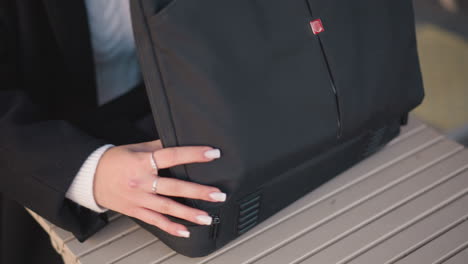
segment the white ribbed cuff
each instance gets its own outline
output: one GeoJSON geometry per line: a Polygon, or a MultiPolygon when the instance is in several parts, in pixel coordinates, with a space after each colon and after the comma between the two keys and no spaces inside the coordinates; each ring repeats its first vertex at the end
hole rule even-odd
{"type": "Polygon", "coordinates": [[[90,209],[96,212],[101,213],[106,212],[108,209],[102,207],[97,204],[94,197],[93,186],[95,173],[100,159],[105,152],[115,145],[107,144],[95,150],[87,159],[83,164],[75,177],[66,194],[66,198],[70,199],[80,205],[90,209]]]}

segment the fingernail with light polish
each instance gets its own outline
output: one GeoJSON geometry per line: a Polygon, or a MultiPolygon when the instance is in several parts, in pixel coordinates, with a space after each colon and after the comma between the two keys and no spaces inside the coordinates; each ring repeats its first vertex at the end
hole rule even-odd
{"type": "Polygon", "coordinates": [[[211,149],[213,150],[209,150],[204,153],[205,157],[211,159],[215,159],[220,158],[221,154],[219,149],[211,149]]]}
{"type": "Polygon", "coordinates": [[[216,201],[223,202],[226,200],[226,194],[221,192],[212,192],[214,193],[210,193],[209,195],[212,199],[216,201]]]}
{"type": "Polygon", "coordinates": [[[199,223],[205,225],[211,225],[212,221],[212,217],[205,215],[198,215],[200,216],[196,216],[196,218],[198,222],[199,223]]]}
{"type": "Polygon", "coordinates": [[[176,232],[182,237],[183,237],[187,238],[190,237],[190,232],[188,231],[183,230],[180,230],[176,232]]]}

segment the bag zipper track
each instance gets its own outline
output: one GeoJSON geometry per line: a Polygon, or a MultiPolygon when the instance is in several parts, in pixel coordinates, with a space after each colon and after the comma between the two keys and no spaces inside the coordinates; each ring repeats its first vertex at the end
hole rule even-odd
{"type": "Polygon", "coordinates": [[[219,227],[219,225],[221,221],[220,217],[217,215],[212,215],[212,222],[210,230],[210,236],[212,239],[216,239],[218,235],[219,227]]]}
{"type": "Polygon", "coordinates": [[[327,67],[327,70],[329,75],[330,83],[332,90],[334,94],[336,110],[337,110],[337,127],[338,125],[337,138],[341,138],[342,130],[342,117],[341,108],[340,104],[338,91],[337,91],[334,78],[331,70],[330,65],[323,46],[320,36],[317,35],[317,37],[323,58],[327,67]]]}
{"type": "MultiPolygon", "coordinates": [[[[329,77],[331,89],[334,95],[336,111],[337,113],[337,139],[340,139],[342,135],[342,113],[339,95],[338,91],[335,84],[335,80],[332,73],[328,58],[325,51],[323,44],[319,35],[315,35],[317,38],[323,59],[326,65],[329,77]]],[[[307,7],[308,10],[311,17],[315,17],[313,15],[311,6],[308,0],[305,0],[307,7]]]]}

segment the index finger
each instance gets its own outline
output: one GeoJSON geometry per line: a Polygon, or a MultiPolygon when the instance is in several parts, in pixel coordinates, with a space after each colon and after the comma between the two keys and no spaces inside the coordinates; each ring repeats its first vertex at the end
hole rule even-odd
{"type": "Polygon", "coordinates": [[[158,168],[167,168],[183,164],[191,163],[195,163],[208,162],[221,157],[221,150],[206,146],[182,146],[180,147],[173,147],[165,148],[158,150],[153,153],[154,158],[158,168]]]}

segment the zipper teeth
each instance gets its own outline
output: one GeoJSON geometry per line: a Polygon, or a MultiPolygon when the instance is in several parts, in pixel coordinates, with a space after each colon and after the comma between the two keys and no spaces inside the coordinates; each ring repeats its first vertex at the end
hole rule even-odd
{"type": "Polygon", "coordinates": [[[323,57],[326,65],[329,76],[331,87],[334,94],[335,102],[337,113],[337,123],[338,129],[337,134],[337,138],[340,138],[342,134],[342,114],[338,91],[337,91],[334,78],[331,69],[328,58],[327,57],[320,36],[317,35],[317,37],[322,54],[323,57]]]}
{"type": "Polygon", "coordinates": [[[306,3],[309,13],[312,15],[312,9],[308,0],[304,0],[306,3]]]}
{"type": "Polygon", "coordinates": [[[216,239],[218,234],[218,230],[220,222],[220,217],[217,215],[212,215],[213,221],[211,226],[210,235],[212,239],[216,239]]]}

